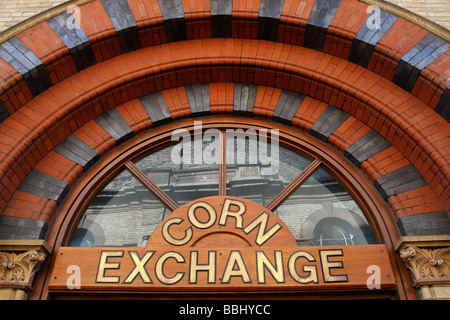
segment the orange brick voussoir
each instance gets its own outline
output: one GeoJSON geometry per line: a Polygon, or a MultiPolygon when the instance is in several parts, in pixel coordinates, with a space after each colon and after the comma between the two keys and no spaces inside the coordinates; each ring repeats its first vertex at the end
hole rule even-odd
{"type": "MultiPolygon", "coordinates": [[[[421,40],[428,31],[400,17],[376,47],[369,69],[388,80],[392,79],[397,65],[404,54],[421,40]]],[[[81,19],[80,24],[83,31],[89,39],[95,58],[91,63],[99,63],[121,55],[118,34],[100,1],[94,0],[80,6],[81,19]]],[[[327,30],[325,52],[347,59],[352,41],[368,15],[366,9],[368,4],[353,0],[343,2],[327,30]]],[[[48,69],[54,85],[76,72],[73,65],[69,68],[67,64],[74,64],[66,47],[53,31],[40,38],[38,32],[49,31],[47,20],[22,32],[18,37],[22,39],[29,38],[26,42],[35,53],[38,48],[51,48],[52,50],[44,50],[38,55],[48,69]],[[34,37],[39,39],[34,44],[30,42],[34,37]]],[[[128,2],[138,29],[143,47],[167,42],[163,18],[160,6],[157,1],[149,2],[138,0],[128,2]]],[[[306,24],[316,1],[291,1],[285,0],[279,20],[278,43],[304,45],[303,38],[306,24]]],[[[255,1],[233,1],[230,19],[233,25],[230,37],[253,39],[257,39],[260,7],[261,0],[255,1]]],[[[210,27],[212,23],[209,2],[200,3],[193,1],[184,1],[183,9],[185,22],[188,28],[188,39],[212,37],[210,27]]],[[[3,77],[0,73],[0,85],[14,93],[19,92],[20,97],[11,96],[5,104],[10,112],[17,109],[22,105],[17,100],[31,99],[27,89],[21,89],[11,76],[3,77]]],[[[431,76],[420,82],[422,90],[417,90],[417,94],[427,105],[430,98],[429,93],[425,94],[427,87],[436,91],[431,106],[435,106],[445,88],[438,77],[431,76]]]]}
{"type": "Polygon", "coordinates": [[[116,57],[88,68],[56,85],[64,89],[60,96],[54,97],[56,90],[47,90],[34,99],[51,100],[51,104],[45,105],[48,116],[43,118],[35,109],[44,107],[32,101],[25,105],[25,113],[20,113],[21,117],[30,118],[32,113],[35,126],[23,127],[24,119],[18,119],[19,113],[14,113],[2,123],[0,127],[20,125],[17,136],[10,143],[2,155],[2,160],[6,165],[6,169],[0,172],[0,183],[6,177],[17,176],[12,170],[14,163],[21,160],[33,145],[42,152],[34,154],[36,164],[45,155],[43,150],[51,151],[43,147],[45,136],[52,137],[53,146],[62,141],[65,137],[96,116],[116,106],[149,93],[186,85],[185,77],[166,77],[170,74],[189,75],[198,82],[219,82],[224,76],[226,82],[249,80],[256,84],[268,86],[275,86],[275,74],[289,81],[282,81],[279,89],[293,89],[284,87],[291,79],[297,82],[296,91],[329,102],[315,91],[318,84],[330,89],[338,96],[335,107],[343,108],[346,99],[353,99],[352,108],[345,110],[357,119],[364,122],[363,113],[372,112],[380,118],[390,120],[388,131],[402,132],[402,139],[395,140],[395,135],[390,139],[388,134],[383,135],[401,151],[401,144],[406,139],[414,142],[423,153],[433,162],[442,156],[444,151],[437,152],[442,141],[437,145],[427,137],[421,134],[419,124],[414,122],[418,110],[427,110],[427,106],[407,92],[386,104],[378,93],[382,89],[388,92],[400,89],[392,83],[373,73],[343,60],[338,61],[333,68],[317,67],[323,59],[336,63],[336,58],[331,59],[328,55],[314,50],[293,46],[288,46],[289,54],[275,57],[271,54],[282,46],[284,50],[288,45],[277,43],[268,45],[268,41],[239,39],[201,39],[172,43],[171,48],[177,47],[179,54],[173,57],[168,45],[146,48],[116,57]],[[69,121],[77,114],[84,114],[84,118],[76,118],[71,123],[70,129],[64,128],[64,133],[53,132],[57,129],[62,131],[61,121],[69,121]],[[248,68],[251,68],[262,77],[247,77],[248,68]],[[223,48],[218,59],[213,49],[223,48]],[[94,106],[87,114],[79,111],[94,106]],[[409,108],[407,104],[413,101],[413,107],[409,108]],[[234,46],[239,46],[240,50],[233,50],[234,46]],[[274,50],[265,50],[274,46],[274,50]],[[370,90],[376,86],[376,91],[370,90]]]}

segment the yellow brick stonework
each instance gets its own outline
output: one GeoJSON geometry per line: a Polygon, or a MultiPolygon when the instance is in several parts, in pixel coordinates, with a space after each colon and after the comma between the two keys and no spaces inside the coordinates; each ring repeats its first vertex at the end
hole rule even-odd
{"type": "Polygon", "coordinates": [[[62,3],[67,2],[63,0],[0,0],[0,32],[5,30],[37,14],[49,9],[62,3]]]}
{"type": "Polygon", "coordinates": [[[390,0],[390,2],[406,9],[440,25],[450,30],[450,0],[390,0]]]}

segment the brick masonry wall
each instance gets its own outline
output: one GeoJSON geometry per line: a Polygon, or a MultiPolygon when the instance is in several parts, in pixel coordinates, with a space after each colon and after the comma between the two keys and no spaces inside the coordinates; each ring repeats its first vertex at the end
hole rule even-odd
{"type": "MultiPolygon", "coordinates": [[[[0,1],[0,32],[5,30],[39,13],[68,1],[54,0],[14,0],[10,1],[0,1]]],[[[446,0],[435,0],[431,1],[427,0],[389,0],[389,2],[399,6],[440,25],[450,30],[450,15],[447,13],[450,12],[450,2],[446,0]]]]}
{"type": "Polygon", "coordinates": [[[229,6],[214,9],[214,0],[202,2],[176,0],[182,12],[157,1],[92,1],[81,8],[83,18],[80,31],[69,30],[63,25],[67,16],[63,14],[37,24],[0,45],[0,135],[0,219],[1,235],[8,238],[24,236],[14,231],[13,225],[35,229],[29,237],[41,237],[70,188],[97,160],[118,145],[147,129],[173,120],[191,116],[236,114],[283,122],[314,136],[338,150],[365,174],[389,205],[403,235],[449,233],[450,190],[449,147],[449,43],[401,18],[383,11],[385,19],[380,33],[367,29],[363,19],[347,19],[364,4],[356,1],[334,1],[330,7],[323,1],[274,1],[277,10],[267,10],[268,1],[225,1],[229,6]],[[317,14],[326,9],[326,15],[317,14]]]}

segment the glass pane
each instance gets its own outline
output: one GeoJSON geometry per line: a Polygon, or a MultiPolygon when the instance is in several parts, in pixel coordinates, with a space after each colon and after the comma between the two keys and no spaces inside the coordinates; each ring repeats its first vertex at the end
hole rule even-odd
{"type": "Polygon", "coordinates": [[[319,167],[307,180],[274,211],[283,221],[288,227],[300,246],[352,245],[376,244],[376,239],[368,222],[364,214],[359,206],[353,198],[331,174],[328,170],[323,167],[319,167]]]}
{"type": "Polygon", "coordinates": [[[73,246],[92,247],[107,246],[145,246],[147,240],[152,233],[161,222],[170,212],[158,199],[127,170],[123,170],[99,191],[87,208],[72,237],[70,245],[73,246]]]}
{"type": "Polygon", "coordinates": [[[276,139],[269,140],[264,133],[257,135],[255,130],[250,129],[245,132],[236,130],[227,130],[227,195],[245,198],[251,200],[264,206],[268,203],[279,193],[311,163],[312,159],[308,157],[289,150],[279,144],[276,139]]]}
{"type": "Polygon", "coordinates": [[[217,131],[217,135],[203,136],[203,139],[185,138],[179,143],[149,154],[134,161],[136,166],[142,171],[175,201],[180,206],[191,201],[204,197],[213,196],[218,195],[219,181],[219,132],[217,131]]]}

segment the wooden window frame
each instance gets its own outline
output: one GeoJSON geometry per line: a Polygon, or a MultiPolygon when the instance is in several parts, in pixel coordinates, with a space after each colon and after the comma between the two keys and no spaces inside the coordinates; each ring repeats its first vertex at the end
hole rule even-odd
{"type": "MultiPolygon", "coordinates": [[[[397,275],[397,280],[402,283],[410,278],[406,271],[397,260],[394,246],[399,238],[398,231],[386,205],[374,188],[357,168],[329,146],[314,138],[290,127],[267,121],[254,119],[230,117],[209,117],[201,118],[203,130],[216,128],[222,131],[226,129],[279,129],[279,138],[284,147],[298,151],[314,159],[297,177],[265,206],[272,211],[280,204],[321,165],[325,166],[345,187],[359,205],[365,214],[378,242],[386,244],[394,271],[397,275]]],[[[105,183],[125,167],[134,175],[164,203],[172,210],[176,209],[178,205],[141,171],[135,166],[131,160],[144,155],[150,150],[156,150],[171,142],[171,135],[174,130],[183,129],[193,132],[194,128],[194,120],[185,120],[153,129],[121,145],[102,159],[75,185],[62,205],[51,226],[47,240],[53,247],[55,252],[62,246],[67,244],[73,231],[76,227],[79,219],[92,199],[105,183]]],[[[40,298],[48,298],[48,292],[45,285],[48,281],[54,261],[54,257],[50,262],[47,270],[35,284],[40,287],[40,298]]],[[[219,166],[219,195],[223,195],[226,188],[226,165],[223,160],[219,166]]],[[[407,285],[399,286],[400,297],[408,295],[407,285]]],[[[226,150],[225,135],[221,134],[221,150],[226,150]]],[[[220,157],[225,158],[225,152],[221,153],[220,157]]]]}

